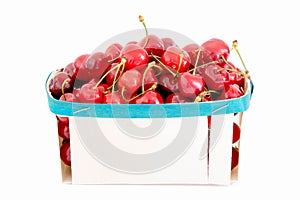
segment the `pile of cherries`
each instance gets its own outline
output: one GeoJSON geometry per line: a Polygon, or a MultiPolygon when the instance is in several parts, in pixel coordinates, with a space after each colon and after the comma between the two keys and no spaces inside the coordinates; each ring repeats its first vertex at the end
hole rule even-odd
{"type": "MultiPolygon", "coordinates": [[[[236,67],[228,59],[230,52],[229,46],[223,40],[216,38],[209,39],[200,45],[195,43],[189,44],[183,47],[178,46],[172,38],[161,38],[153,34],[149,34],[142,17],[140,15],[140,20],[143,24],[145,28],[146,36],[138,41],[131,41],[123,45],[116,42],[108,46],[104,52],[97,52],[90,54],[84,54],[79,56],[72,62],[60,70],[57,70],[50,80],[49,85],[49,90],[54,99],[63,101],[85,103],[108,104],[152,104],[175,103],[199,103],[207,101],[214,101],[235,98],[244,95],[244,87],[247,76],[247,70],[242,70],[236,67]]],[[[58,121],[58,129],[59,135],[63,140],[61,147],[61,159],[67,165],[71,165],[70,158],[70,151],[68,117],[57,117],[58,121]]],[[[233,41],[233,49],[238,52],[237,45],[237,41],[233,41]]]]}

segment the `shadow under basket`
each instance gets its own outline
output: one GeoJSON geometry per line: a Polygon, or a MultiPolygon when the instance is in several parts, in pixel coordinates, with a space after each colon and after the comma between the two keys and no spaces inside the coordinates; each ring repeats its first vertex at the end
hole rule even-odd
{"type": "MultiPolygon", "coordinates": [[[[238,159],[240,151],[240,137],[235,138],[236,127],[241,135],[242,127],[242,118],[245,111],[249,108],[253,87],[252,81],[248,80],[245,89],[245,94],[238,98],[225,100],[195,103],[169,104],[91,104],[60,101],[53,98],[47,88],[50,75],[46,82],[46,89],[50,111],[56,116],[68,118],[70,137],[71,167],[61,161],[62,183],[81,184],[182,184],[200,185],[205,184],[227,185],[238,180],[238,159]]],[[[64,143],[64,139],[59,136],[59,147],[64,143]]]]}

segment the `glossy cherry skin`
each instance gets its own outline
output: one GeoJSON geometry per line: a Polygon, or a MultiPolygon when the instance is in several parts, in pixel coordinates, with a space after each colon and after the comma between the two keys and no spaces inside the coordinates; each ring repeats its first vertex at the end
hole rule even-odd
{"type": "Polygon", "coordinates": [[[52,78],[50,80],[49,86],[49,90],[54,98],[58,99],[61,96],[62,92],[62,86],[65,80],[69,80],[64,84],[64,91],[65,93],[70,92],[72,92],[73,88],[73,82],[69,76],[64,72],[56,72],[52,78]]]}
{"type": "Polygon", "coordinates": [[[142,75],[138,70],[132,69],[133,70],[129,70],[123,73],[119,80],[117,84],[118,86],[119,91],[124,94],[126,94],[126,97],[130,97],[141,87],[142,83],[142,75]]]}
{"type": "Polygon", "coordinates": [[[188,98],[183,96],[179,93],[173,93],[171,94],[166,98],[165,103],[185,103],[192,102],[192,100],[188,98]]]}
{"type": "Polygon", "coordinates": [[[131,41],[125,44],[127,45],[132,44],[137,45],[139,43],[136,41],[131,41]]]}
{"type": "Polygon", "coordinates": [[[237,167],[239,160],[239,152],[237,148],[233,147],[232,148],[231,164],[231,170],[235,168],[236,167],[237,167]]]}
{"type": "Polygon", "coordinates": [[[87,83],[82,86],[79,92],[79,98],[80,102],[85,103],[100,103],[102,102],[102,98],[103,94],[102,93],[99,89],[98,86],[96,89],[94,84],[91,84],[87,83]]]}
{"type": "Polygon", "coordinates": [[[194,66],[195,68],[196,60],[197,62],[197,66],[199,66],[203,64],[201,57],[201,49],[200,45],[199,45],[195,43],[191,43],[193,44],[189,44],[184,47],[183,46],[183,50],[185,50],[188,54],[191,60],[191,64],[193,68],[194,66]],[[197,57],[198,57],[198,61],[197,61],[197,57]]]}
{"type": "Polygon", "coordinates": [[[164,45],[165,50],[166,49],[171,46],[177,46],[178,48],[178,46],[174,41],[172,38],[167,37],[165,38],[161,38],[162,41],[164,45]]]}
{"type": "Polygon", "coordinates": [[[70,139],[69,123],[70,122],[65,123],[59,120],[58,121],[58,125],[57,123],[58,129],[58,135],[63,138],[66,139],[70,139]]]}
{"type": "MultiPolygon", "coordinates": [[[[120,56],[120,53],[122,49],[123,48],[121,44],[117,43],[114,43],[107,47],[106,52],[105,50],[105,54],[108,58],[109,56],[109,60],[114,60],[120,56]]],[[[116,59],[119,61],[120,61],[120,59],[116,59]]]]}
{"type": "MultiPolygon", "coordinates": [[[[152,68],[148,70],[145,75],[144,82],[144,89],[146,90],[150,88],[150,86],[151,88],[153,84],[158,83],[158,80],[155,75],[155,70],[152,68]]],[[[144,74],[143,75],[144,77],[144,74]]]]}
{"type": "Polygon", "coordinates": [[[241,129],[240,128],[236,123],[233,123],[233,138],[232,143],[233,143],[237,142],[240,138],[241,129]]]}
{"type": "Polygon", "coordinates": [[[85,61],[79,68],[77,76],[77,79],[85,81],[88,81],[94,78],[97,79],[98,79],[103,75],[104,75],[110,65],[109,61],[110,57],[106,56],[104,53],[100,52],[96,52],[88,57],[85,61]]]}
{"type": "Polygon", "coordinates": [[[241,74],[238,74],[243,72],[238,68],[234,66],[231,62],[227,61],[230,66],[229,67],[226,63],[224,66],[224,68],[232,69],[236,71],[228,71],[228,74],[229,84],[237,84],[241,87],[244,87],[244,83],[245,79],[241,74]]]}
{"type": "Polygon", "coordinates": [[[142,104],[163,104],[164,102],[162,97],[158,92],[151,90],[146,91],[142,96],[141,96],[135,99],[131,102],[129,103],[142,104]]]}
{"type": "Polygon", "coordinates": [[[106,82],[108,85],[112,85],[115,79],[116,82],[120,76],[122,71],[120,67],[119,69],[117,68],[111,71],[110,70],[114,67],[116,67],[116,65],[120,64],[118,63],[113,63],[108,69],[107,71],[110,71],[107,75],[105,78],[106,82]],[[118,70],[118,74],[116,76],[116,74],[118,70]]]}
{"type": "Polygon", "coordinates": [[[204,51],[204,61],[206,62],[217,61],[220,63],[218,64],[224,65],[225,63],[222,58],[222,56],[227,60],[228,57],[230,53],[230,50],[228,46],[223,40],[217,38],[213,38],[205,42],[201,45],[204,51]]]}
{"type": "Polygon", "coordinates": [[[242,91],[239,85],[235,84],[232,84],[227,87],[223,91],[219,98],[220,100],[223,99],[229,99],[241,97],[244,93],[242,91]]]}
{"type": "MultiPolygon", "coordinates": [[[[151,55],[151,53],[153,54],[161,57],[165,50],[163,41],[158,37],[155,35],[148,35],[148,41],[144,49],[147,51],[148,55],[151,55]]],[[[144,37],[138,44],[142,47],[144,46],[146,39],[146,37],[144,37]]]]}
{"type": "Polygon", "coordinates": [[[115,91],[116,92],[109,93],[104,95],[103,98],[102,103],[105,104],[122,104],[126,103],[123,99],[120,93],[115,91]]]}
{"type": "Polygon", "coordinates": [[[75,95],[72,93],[64,93],[66,94],[62,94],[60,98],[59,99],[59,100],[64,101],[72,102],[76,102],[76,100],[77,100],[75,95]]]}
{"type": "Polygon", "coordinates": [[[205,82],[203,77],[199,75],[192,75],[192,74],[188,72],[185,72],[178,77],[178,84],[180,92],[183,96],[195,99],[199,94],[205,90],[205,82]]]}
{"type": "Polygon", "coordinates": [[[223,90],[228,83],[228,72],[218,65],[214,64],[206,66],[203,70],[203,73],[202,73],[207,86],[209,90],[223,90]]]}
{"type": "Polygon", "coordinates": [[[166,65],[166,66],[179,72],[184,72],[188,70],[191,62],[190,58],[187,52],[179,48],[180,47],[171,46],[170,48],[169,46],[163,54],[161,58],[162,63],[166,65]],[[181,59],[182,56],[182,61],[180,61],[181,59]]]}
{"type": "Polygon", "coordinates": [[[83,66],[86,60],[90,55],[91,54],[83,54],[79,56],[74,60],[74,64],[73,62],[75,68],[78,69],[82,67],[82,64],[83,66]]]}
{"type": "Polygon", "coordinates": [[[80,88],[76,88],[72,91],[74,92],[72,92],[76,99],[74,102],[80,102],[79,96],[80,92],[79,94],[80,90],[80,88]]]}
{"type": "Polygon", "coordinates": [[[142,66],[147,65],[148,61],[148,54],[146,50],[140,46],[136,44],[128,44],[122,49],[120,53],[122,58],[124,58],[126,59],[125,68],[127,70],[135,68],[139,66],[142,66]]]}
{"type": "Polygon", "coordinates": [[[57,122],[60,121],[63,123],[69,123],[69,118],[68,117],[64,117],[62,116],[56,115],[57,122]]]}
{"type": "Polygon", "coordinates": [[[110,86],[104,83],[102,83],[98,85],[98,89],[102,94],[107,93],[107,91],[108,87],[110,86]]]}
{"type": "Polygon", "coordinates": [[[64,140],[62,143],[61,147],[60,148],[60,157],[63,163],[68,166],[71,166],[71,157],[70,148],[70,144],[69,140],[64,140]]]}
{"type": "Polygon", "coordinates": [[[63,69],[63,73],[64,72],[74,81],[77,76],[78,70],[74,65],[74,63],[70,63],[63,69]]]}
{"type": "Polygon", "coordinates": [[[176,79],[172,74],[168,73],[163,73],[160,77],[159,82],[159,86],[164,90],[167,92],[172,92],[174,93],[179,91],[178,82],[177,76],[176,79]]]}

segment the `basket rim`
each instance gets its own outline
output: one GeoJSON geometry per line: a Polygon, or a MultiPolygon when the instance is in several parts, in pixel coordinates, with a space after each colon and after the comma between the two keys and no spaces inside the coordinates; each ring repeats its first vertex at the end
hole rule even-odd
{"type": "Polygon", "coordinates": [[[213,101],[194,103],[195,102],[187,103],[157,104],[103,104],[85,103],[61,101],[53,98],[48,88],[49,80],[53,72],[51,72],[46,79],[45,88],[48,100],[48,105],[51,112],[57,115],[67,116],[88,117],[113,118],[166,118],[183,117],[206,116],[244,112],[249,108],[251,98],[253,91],[253,82],[248,79],[247,84],[246,91],[244,95],[238,98],[223,100],[213,101]]]}

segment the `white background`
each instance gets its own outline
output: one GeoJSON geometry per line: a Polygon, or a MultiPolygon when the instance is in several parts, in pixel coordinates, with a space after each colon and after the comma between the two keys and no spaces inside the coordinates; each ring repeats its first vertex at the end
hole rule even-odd
{"type": "Polygon", "coordinates": [[[176,199],[235,199],[272,198],[276,197],[288,199],[300,197],[299,192],[300,167],[299,162],[299,112],[297,96],[299,89],[299,49],[300,41],[299,22],[300,16],[296,1],[207,1],[164,1],[160,0],[136,1],[117,1],[113,0],[103,1],[20,1],[12,0],[0,3],[0,56],[1,107],[0,112],[2,116],[0,147],[0,199],[68,199],[78,198],[85,199],[176,199]],[[61,184],[58,146],[54,116],[48,108],[44,84],[47,76],[52,70],[63,67],[81,54],[90,52],[102,42],[119,33],[142,27],[137,18],[139,14],[143,15],[149,27],[170,29],[182,33],[200,43],[212,37],[218,37],[229,43],[237,38],[241,52],[253,78],[255,88],[250,108],[245,114],[241,139],[241,149],[239,181],[229,186],[75,186],[61,184]]]}

